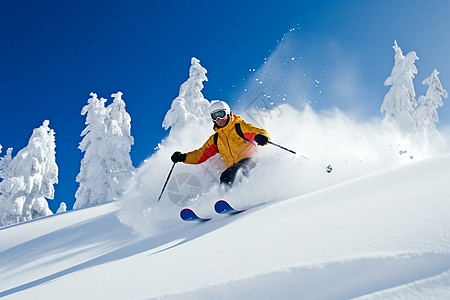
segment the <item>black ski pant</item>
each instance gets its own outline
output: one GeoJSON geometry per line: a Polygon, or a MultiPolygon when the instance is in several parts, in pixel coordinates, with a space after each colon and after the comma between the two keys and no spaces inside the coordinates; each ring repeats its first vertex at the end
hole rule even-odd
{"type": "Polygon", "coordinates": [[[256,166],[256,164],[252,158],[247,158],[243,159],[237,163],[229,167],[225,170],[222,173],[220,177],[220,183],[225,185],[232,186],[235,180],[237,172],[240,170],[242,170],[244,176],[248,176],[249,171],[256,166]]]}

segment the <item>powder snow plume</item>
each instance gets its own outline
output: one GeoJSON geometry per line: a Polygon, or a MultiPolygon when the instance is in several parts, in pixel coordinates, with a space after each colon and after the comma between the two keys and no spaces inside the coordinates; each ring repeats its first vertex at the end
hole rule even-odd
{"type": "Polygon", "coordinates": [[[441,149],[436,149],[429,143],[421,143],[411,136],[405,136],[388,123],[384,123],[377,119],[364,123],[354,121],[337,109],[332,111],[318,114],[307,105],[301,112],[286,104],[277,107],[271,111],[263,111],[258,119],[264,120],[264,124],[257,124],[255,117],[242,112],[245,119],[268,130],[274,142],[297,152],[295,155],[272,145],[260,147],[256,158],[258,163],[247,178],[240,176],[231,191],[225,191],[219,184],[220,173],[225,167],[219,154],[200,165],[176,164],[170,180],[163,196],[158,204],[156,202],[172,164],[170,157],[174,151],[185,152],[199,148],[213,132],[212,126],[187,125],[175,134],[171,134],[161,144],[155,153],[140,166],[121,201],[120,220],[134,228],[136,232],[149,235],[180,223],[179,213],[182,208],[189,206],[202,215],[213,215],[213,203],[219,199],[226,199],[237,206],[244,206],[287,199],[294,196],[308,193],[368,174],[438,154],[441,149]],[[331,173],[326,173],[326,167],[329,163],[334,168],[331,173]]]}
{"type": "MultiPolygon", "coordinates": [[[[259,70],[251,69],[251,79],[242,87],[243,94],[236,96],[239,100],[236,105],[231,105],[232,112],[243,116],[245,121],[267,130],[271,136],[271,141],[297,152],[296,155],[272,145],[260,147],[256,157],[258,163],[248,177],[239,176],[231,190],[225,190],[219,183],[219,177],[225,166],[219,154],[200,165],[176,164],[160,202],[156,203],[172,165],[170,157],[174,151],[188,152],[199,148],[214,132],[209,118],[191,118],[189,122],[181,122],[182,126],[173,126],[167,138],[159,145],[154,154],[139,167],[120,203],[119,219],[140,234],[151,235],[184,222],[179,217],[179,212],[185,207],[190,207],[200,215],[214,216],[213,204],[220,199],[225,199],[237,207],[280,201],[319,190],[372,173],[443,153],[445,145],[440,135],[432,139],[424,135],[402,133],[392,124],[379,118],[370,119],[357,113],[358,109],[352,109],[351,113],[333,107],[333,97],[321,92],[320,80],[312,80],[306,61],[308,53],[296,54],[295,40],[286,36],[259,70]],[[311,106],[316,101],[308,99],[320,99],[320,113],[311,106]],[[329,164],[334,169],[330,174],[325,171],[329,164]]],[[[201,75],[191,77],[182,87],[174,103],[187,108],[186,97],[195,93],[185,91],[197,86],[203,87],[201,82],[206,80],[206,70],[199,65],[199,60],[193,58],[190,73],[201,75]],[[194,78],[201,78],[196,83],[194,78]]],[[[351,91],[347,96],[353,100],[360,96],[351,87],[351,79],[347,85],[340,82],[340,89],[351,91]]],[[[196,103],[206,103],[201,92],[195,90],[196,103]]],[[[349,70],[347,66],[339,70],[349,70]]],[[[220,99],[232,103],[230,99],[220,99]]],[[[329,90],[334,95],[336,91],[329,90]]],[[[340,96],[345,98],[345,93],[340,96]]]]}

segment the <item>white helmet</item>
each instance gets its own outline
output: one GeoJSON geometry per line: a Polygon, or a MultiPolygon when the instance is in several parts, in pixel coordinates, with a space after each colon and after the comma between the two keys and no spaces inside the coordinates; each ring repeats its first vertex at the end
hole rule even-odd
{"type": "Polygon", "coordinates": [[[210,114],[220,111],[225,111],[227,115],[230,114],[231,111],[229,106],[226,102],[217,100],[213,100],[209,110],[210,114]]]}

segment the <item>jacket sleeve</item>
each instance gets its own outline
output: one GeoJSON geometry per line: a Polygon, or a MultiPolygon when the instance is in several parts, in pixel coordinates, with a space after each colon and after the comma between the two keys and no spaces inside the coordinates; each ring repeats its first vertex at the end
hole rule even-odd
{"type": "Polygon", "coordinates": [[[212,135],[205,143],[202,147],[196,150],[186,153],[186,158],[184,162],[184,163],[191,164],[199,164],[205,162],[205,161],[218,153],[218,151],[217,147],[214,143],[214,135],[212,135]]]}
{"type": "Polygon", "coordinates": [[[269,138],[270,141],[270,136],[268,132],[266,130],[256,127],[249,123],[245,122],[241,122],[241,129],[243,133],[245,138],[249,140],[254,142],[255,141],[254,139],[255,135],[260,134],[261,134],[269,138]]]}

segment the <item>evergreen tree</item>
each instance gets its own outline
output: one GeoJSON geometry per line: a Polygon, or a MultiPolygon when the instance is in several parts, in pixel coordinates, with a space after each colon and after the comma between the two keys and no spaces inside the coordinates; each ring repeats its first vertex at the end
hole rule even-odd
{"type": "MultiPolygon", "coordinates": [[[[0,158],[0,178],[4,179],[5,178],[9,175],[6,174],[9,174],[9,167],[12,160],[12,148],[8,148],[7,152],[5,156],[0,158]]],[[[0,154],[2,148],[0,144],[0,154]]]]}
{"type": "Polygon", "coordinates": [[[381,107],[381,112],[385,114],[385,119],[392,121],[398,125],[402,129],[408,131],[412,130],[415,125],[412,115],[412,113],[417,104],[415,98],[415,92],[413,82],[414,75],[417,74],[417,69],[414,62],[419,59],[414,51],[410,52],[405,56],[403,54],[401,49],[395,40],[395,42],[393,47],[395,51],[395,63],[390,76],[385,80],[385,86],[391,86],[390,90],[385,96],[383,103],[381,107]]]}
{"type": "Polygon", "coordinates": [[[195,121],[205,122],[209,117],[208,109],[210,105],[208,100],[205,99],[201,91],[203,88],[203,81],[207,81],[206,73],[207,73],[206,69],[201,66],[199,60],[194,57],[191,60],[191,66],[189,72],[189,79],[181,85],[178,97],[173,100],[171,108],[167,113],[163,122],[163,126],[166,130],[170,127],[174,127],[180,124],[181,128],[186,122],[195,121]]]}
{"type": "Polygon", "coordinates": [[[62,213],[67,211],[67,207],[65,203],[63,201],[62,203],[61,201],[60,206],[57,211],[56,213],[62,213]]]}
{"type": "Polygon", "coordinates": [[[84,137],[79,146],[80,150],[86,154],[81,162],[80,172],[77,177],[77,181],[80,185],[75,195],[76,201],[74,205],[74,210],[115,200],[122,194],[125,183],[132,175],[134,171],[129,154],[132,145],[134,141],[130,133],[131,129],[131,119],[125,108],[125,102],[121,99],[122,93],[112,94],[115,98],[113,103],[106,107],[104,98],[99,99],[95,93],[90,93],[91,97],[88,101],[88,105],[83,108],[81,114],[86,116],[86,122],[87,126],[81,134],[84,137]]]}
{"type": "Polygon", "coordinates": [[[131,148],[134,143],[134,139],[131,135],[131,118],[125,109],[125,103],[122,98],[123,92],[119,92],[111,95],[114,99],[113,102],[107,108],[109,115],[109,121],[107,125],[108,146],[111,158],[109,162],[109,168],[111,171],[111,182],[113,194],[113,198],[116,199],[123,193],[127,181],[133,176],[135,169],[132,164],[130,154],[131,148]]]}
{"type": "Polygon", "coordinates": [[[54,131],[49,128],[49,121],[45,120],[42,126],[34,130],[27,146],[18,152],[16,156],[12,159],[12,148],[8,149],[6,156],[2,158],[0,162],[2,182],[0,184],[0,225],[3,226],[33,219],[37,217],[44,216],[52,214],[48,206],[47,199],[54,199],[54,186],[58,181],[58,167],[55,160],[55,142],[54,131]]]}
{"type": "Polygon", "coordinates": [[[108,116],[105,106],[106,99],[102,98],[98,99],[97,94],[91,93],[87,105],[83,107],[81,115],[86,115],[86,127],[80,135],[84,137],[79,146],[80,150],[85,153],[81,162],[80,171],[76,179],[79,184],[79,187],[76,192],[76,201],[73,208],[78,209],[112,200],[112,196],[108,192],[108,181],[106,171],[107,167],[105,163],[107,159],[107,146],[104,140],[106,135],[107,129],[106,124],[108,116]]]}
{"type": "Polygon", "coordinates": [[[422,83],[423,85],[427,85],[429,86],[425,96],[420,96],[418,100],[418,105],[413,114],[414,118],[416,122],[417,129],[421,130],[434,129],[436,128],[435,123],[439,122],[438,114],[436,108],[443,106],[442,97],[447,98],[448,94],[446,90],[444,90],[440,81],[438,77],[439,72],[435,69],[432,73],[430,77],[426,78],[422,83]]]}

